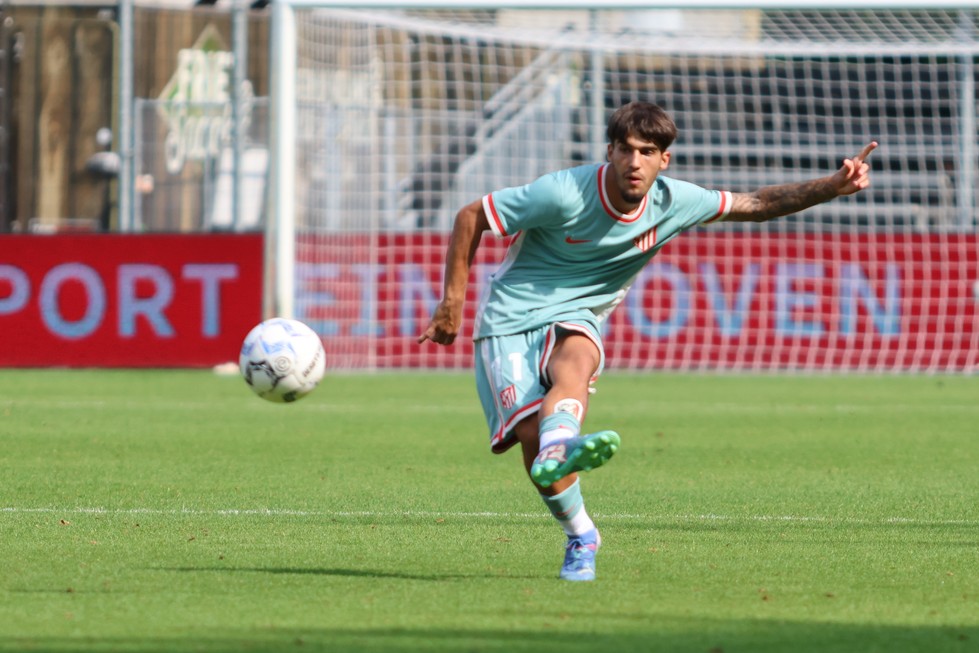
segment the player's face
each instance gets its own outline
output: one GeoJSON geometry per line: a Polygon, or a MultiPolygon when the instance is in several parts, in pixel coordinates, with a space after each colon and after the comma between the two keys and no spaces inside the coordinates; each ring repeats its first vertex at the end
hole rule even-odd
{"type": "Polygon", "coordinates": [[[608,157],[611,164],[610,169],[612,174],[607,177],[609,197],[618,210],[628,213],[640,204],[661,171],[667,169],[670,158],[670,152],[664,152],[654,143],[630,135],[623,141],[618,141],[608,145],[608,157]]]}

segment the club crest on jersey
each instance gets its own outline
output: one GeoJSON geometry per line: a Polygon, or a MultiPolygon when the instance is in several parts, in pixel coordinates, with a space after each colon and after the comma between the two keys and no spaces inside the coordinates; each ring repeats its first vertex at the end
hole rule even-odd
{"type": "Polygon", "coordinates": [[[638,237],[634,239],[634,243],[641,251],[646,252],[655,246],[657,240],[656,229],[654,226],[653,228],[638,237]]]}
{"type": "Polygon", "coordinates": [[[512,409],[516,402],[516,390],[514,385],[510,385],[502,390],[499,394],[501,403],[505,409],[512,409]]]}

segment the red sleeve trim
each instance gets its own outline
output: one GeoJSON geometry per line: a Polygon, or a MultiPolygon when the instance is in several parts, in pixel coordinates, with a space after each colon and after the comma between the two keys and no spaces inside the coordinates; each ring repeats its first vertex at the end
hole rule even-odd
{"type": "Polygon", "coordinates": [[[498,213],[491,193],[484,196],[482,201],[484,210],[488,216],[490,225],[494,233],[499,237],[505,237],[509,235],[506,230],[498,213]]]}
{"type": "Polygon", "coordinates": [[[704,222],[707,224],[721,220],[729,214],[733,203],[733,197],[729,191],[720,191],[720,206],[717,213],[712,217],[704,222]]]}

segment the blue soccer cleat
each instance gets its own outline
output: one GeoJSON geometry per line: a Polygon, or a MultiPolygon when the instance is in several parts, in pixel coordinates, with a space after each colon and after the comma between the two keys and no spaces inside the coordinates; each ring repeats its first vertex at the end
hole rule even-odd
{"type": "Polygon", "coordinates": [[[601,431],[592,434],[563,440],[543,448],[536,457],[531,467],[530,474],[533,481],[542,487],[547,487],[572,473],[579,471],[588,471],[602,465],[610,459],[620,446],[620,436],[613,431],[601,431]]]}
{"type": "Polygon", "coordinates": [[[560,579],[571,581],[591,581],[595,579],[595,559],[597,551],[601,543],[601,537],[596,528],[582,535],[569,536],[563,564],[560,573],[560,579]]]}

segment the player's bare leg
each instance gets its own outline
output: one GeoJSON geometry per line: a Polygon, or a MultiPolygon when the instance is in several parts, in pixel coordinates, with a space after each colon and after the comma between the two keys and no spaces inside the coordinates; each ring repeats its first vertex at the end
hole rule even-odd
{"type": "Polygon", "coordinates": [[[561,339],[552,354],[549,370],[553,385],[545,397],[539,413],[524,420],[517,426],[516,435],[521,444],[524,466],[552,514],[561,525],[567,536],[564,559],[560,573],[562,580],[589,581],[595,579],[595,556],[601,542],[599,533],[584,507],[577,471],[590,469],[605,462],[618,447],[618,436],[611,432],[580,437],[579,432],[587,404],[589,383],[598,368],[600,355],[592,340],[580,335],[567,335],[561,339]],[[534,472],[544,469],[543,478],[534,472]]]}
{"type": "Polygon", "coordinates": [[[587,471],[604,464],[619,449],[620,437],[612,431],[604,431],[583,436],[579,435],[587,407],[590,382],[600,363],[600,353],[593,340],[581,334],[567,333],[560,338],[551,355],[548,370],[553,385],[544,397],[539,415],[540,420],[538,451],[530,468],[531,479],[539,486],[546,488],[563,478],[578,471],[587,471]]]}

